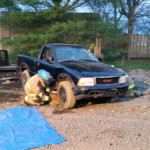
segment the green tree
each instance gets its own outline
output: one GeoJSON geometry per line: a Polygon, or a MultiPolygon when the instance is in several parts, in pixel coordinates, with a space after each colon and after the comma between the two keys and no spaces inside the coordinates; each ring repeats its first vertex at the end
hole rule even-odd
{"type": "Polygon", "coordinates": [[[10,38],[12,33],[22,34],[26,33],[37,34],[37,38],[38,36],[38,31],[40,28],[41,33],[44,33],[46,29],[47,31],[47,26],[51,25],[61,20],[65,14],[69,11],[73,10],[77,7],[81,6],[84,2],[81,0],[29,0],[8,0],[4,1],[0,1],[0,8],[4,8],[1,10],[7,12],[3,14],[6,16],[2,17],[1,18],[1,24],[6,28],[9,30],[9,36],[10,38]],[[15,9],[19,7],[20,11],[18,11],[19,9],[15,9]]]}
{"type": "MultiPolygon", "coordinates": [[[[48,26],[44,28],[45,30],[40,29],[40,28],[35,31],[37,32],[31,32],[27,34],[22,34],[12,39],[8,38],[2,40],[3,44],[4,45],[8,46],[9,45],[14,45],[14,49],[13,54],[15,59],[15,55],[18,53],[24,54],[32,56],[37,56],[41,46],[44,43],[71,43],[84,45],[88,47],[92,44],[98,31],[99,32],[101,33],[102,42],[107,41],[108,43],[112,43],[114,39],[112,31],[112,27],[110,24],[104,23],[94,22],[90,22],[86,20],[82,20],[84,21],[80,21],[74,22],[75,21],[62,22],[58,22],[52,25],[53,26],[48,26]]],[[[118,35],[118,42],[121,43],[125,40],[121,35],[118,35]]]]}
{"type": "Polygon", "coordinates": [[[146,3],[150,1],[148,0],[119,0],[120,6],[120,14],[121,14],[127,18],[127,24],[128,30],[128,34],[132,34],[133,33],[134,25],[135,25],[137,20],[140,19],[144,18],[142,17],[146,17],[150,18],[150,7],[149,3],[146,3]]]}
{"type": "MultiPolygon", "coordinates": [[[[11,20],[11,25],[13,28],[13,32],[18,34],[18,36],[11,38],[3,38],[2,41],[3,45],[13,47],[13,51],[12,51],[11,55],[15,59],[17,53],[25,54],[32,56],[37,56],[40,48],[44,43],[71,43],[84,45],[88,47],[92,44],[98,31],[101,33],[102,43],[104,40],[110,43],[115,42],[117,38],[117,40],[121,43],[123,40],[121,33],[114,37],[115,30],[114,29],[114,24],[110,22],[100,22],[96,18],[100,16],[95,15],[93,20],[90,15],[88,19],[82,15],[81,20],[80,17],[75,17],[74,16],[75,20],[69,17],[66,19],[67,14],[65,13],[74,9],[84,3],[83,1],[75,0],[62,0],[54,1],[42,0],[44,1],[38,0],[30,0],[32,1],[24,0],[17,0],[14,2],[18,2],[19,6],[21,6],[22,12],[17,11],[9,13],[11,20]],[[56,13],[52,12],[56,11],[56,13]]],[[[4,20],[3,25],[8,23],[7,16],[4,20]]]]}
{"type": "Polygon", "coordinates": [[[102,22],[106,22],[113,23],[114,25],[114,30],[117,30],[117,27],[121,24],[122,14],[119,13],[119,5],[120,7],[119,1],[113,0],[87,0],[88,2],[87,1],[88,6],[92,9],[92,11],[96,12],[100,12],[101,20],[102,22]]]}
{"type": "Polygon", "coordinates": [[[7,19],[2,21],[1,19],[1,24],[3,21],[8,23],[4,24],[7,25],[4,27],[8,28],[9,32],[9,36],[11,37],[11,17],[10,12],[13,12],[20,11],[19,7],[15,4],[14,0],[1,0],[0,3],[0,12],[9,12],[5,14],[5,18],[7,18],[7,19]]]}
{"type": "Polygon", "coordinates": [[[149,0],[111,0],[88,0],[88,4],[90,8],[94,11],[99,11],[102,16],[104,21],[107,21],[115,23],[115,29],[121,26],[123,26],[127,27],[129,35],[130,34],[132,34],[137,21],[142,19],[142,17],[144,21],[148,19],[146,18],[150,19],[150,5],[149,0]]]}
{"type": "Polygon", "coordinates": [[[14,1],[15,0],[1,0],[0,3],[0,11],[9,12],[21,10],[19,8],[14,1]]]}
{"type": "MultiPolygon", "coordinates": [[[[3,19],[5,20],[1,21],[4,26],[7,26],[9,21],[10,23],[11,21],[11,25],[14,30],[12,31],[18,33],[19,31],[23,32],[28,31],[30,31],[25,28],[32,29],[38,27],[42,27],[43,29],[43,25],[47,25],[52,24],[56,22],[61,21],[64,15],[68,12],[75,9],[85,3],[83,0],[29,0],[17,0],[11,1],[13,0],[7,0],[11,2],[11,4],[9,8],[11,9],[15,6],[14,5],[19,7],[21,9],[22,13],[16,11],[14,12],[8,13],[9,17],[11,20],[10,22],[7,17],[3,19]]],[[[7,5],[5,4],[2,6],[6,9],[7,9],[7,5]]]]}
{"type": "Polygon", "coordinates": [[[36,12],[45,10],[49,12],[50,12],[49,15],[50,19],[55,19],[53,20],[59,21],[63,16],[66,12],[73,10],[78,7],[84,4],[85,2],[82,0],[29,0],[31,1],[27,0],[16,0],[18,1],[17,3],[21,5],[23,9],[24,8],[27,11],[32,11],[36,12]]]}

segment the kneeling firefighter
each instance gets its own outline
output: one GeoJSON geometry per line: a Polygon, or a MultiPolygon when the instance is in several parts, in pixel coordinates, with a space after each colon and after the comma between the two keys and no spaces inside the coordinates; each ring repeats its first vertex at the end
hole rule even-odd
{"type": "Polygon", "coordinates": [[[27,80],[26,84],[24,88],[26,94],[25,99],[25,101],[27,104],[36,105],[38,106],[46,104],[50,102],[52,98],[51,99],[50,93],[50,89],[46,86],[49,84],[50,80],[50,73],[42,69],[38,71],[38,74],[36,74],[27,80]]]}
{"type": "Polygon", "coordinates": [[[144,94],[142,92],[138,90],[134,90],[135,85],[134,82],[130,76],[126,73],[125,75],[126,77],[126,82],[128,85],[128,90],[125,96],[128,97],[136,97],[141,96],[144,94]]]}
{"type": "Polygon", "coordinates": [[[134,90],[135,85],[133,80],[132,79],[126,72],[119,68],[118,68],[114,65],[109,65],[112,67],[114,67],[118,69],[125,73],[126,81],[127,86],[128,84],[128,90],[125,95],[125,97],[132,97],[130,98],[141,96],[144,94],[140,91],[136,90],[134,90]]]}
{"type": "Polygon", "coordinates": [[[133,91],[133,87],[134,89],[135,85],[131,77],[126,73],[125,75],[126,79],[126,83],[128,86],[128,90],[125,96],[128,97],[132,97],[132,96],[134,92],[133,91]]]}

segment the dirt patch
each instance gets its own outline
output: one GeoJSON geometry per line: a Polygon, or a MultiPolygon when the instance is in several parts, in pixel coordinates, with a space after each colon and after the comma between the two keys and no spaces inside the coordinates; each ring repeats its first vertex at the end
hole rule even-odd
{"type": "MultiPolygon", "coordinates": [[[[66,141],[64,143],[47,146],[40,148],[35,148],[35,150],[49,150],[47,149],[56,150],[80,150],[78,149],[87,150],[103,150],[107,149],[112,150],[149,150],[150,146],[150,88],[150,71],[140,70],[133,70],[130,74],[135,80],[138,88],[144,91],[145,95],[137,98],[133,99],[120,100],[115,102],[108,102],[104,101],[104,99],[84,101],[79,101],[77,106],[73,109],[65,110],[61,110],[58,105],[52,106],[48,105],[36,107],[40,112],[47,120],[66,141]]],[[[11,84],[5,85],[0,82],[0,110],[4,109],[25,106],[29,107],[24,104],[24,92],[20,81],[19,80],[11,84]]],[[[12,76],[9,74],[0,74],[0,78],[12,76]]],[[[15,74],[11,74],[15,76],[15,74]]]]}
{"type": "Polygon", "coordinates": [[[17,107],[24,106],[24,100],[23,102],[24,96],[24,92],[22,87],[21,82],[18,77],[16,73],[0,73],[0,110],[4,109],[13,108],[17,107]],[[9,78],[13,78],[14,77],[19,79],[12,83],[5,83],[6,81],[5,79],[9,78]]]}
{"type": "Polygon", "coordinates": [[[0,103],[11,102],[19,101],[17,100],[19,99],[21,95],[19,94],[9,94],[4,92],[5,93],[1,92],[0,97],[0,103]],[[9,96],[10,95],[10,98],[9,96]]]}

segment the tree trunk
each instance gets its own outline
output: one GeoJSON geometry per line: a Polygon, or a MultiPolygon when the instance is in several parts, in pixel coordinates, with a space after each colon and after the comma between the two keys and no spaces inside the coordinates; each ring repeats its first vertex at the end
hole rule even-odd
{"type": "Polygon", "coordinates": [[[117,11],[116,2],[113,7],[114,7],[114,17],[115,29],[115,33],[117,30],[117,25],[118,27],[117,20],[117,11]]]}
{"type": "Polygon", "coordinates": [[[132,17],[130,16],[129,15],[128,22],[128,34],[131,35],[133,33],[134,21],[132,17]]]}
{"type": "Polygon", "coordinates": [[[135,15],[135,10],[136,6],[132,6],[134,7],[129,7],[129,12],[127,16],[128,20],[128,34],[132,34],[133,33],[135,18],[136,20],[135,15]]]}

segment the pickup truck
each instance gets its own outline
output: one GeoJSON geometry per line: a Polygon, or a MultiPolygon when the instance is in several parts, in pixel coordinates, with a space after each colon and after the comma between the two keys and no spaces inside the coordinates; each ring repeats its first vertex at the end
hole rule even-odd
{"type": "Polygon", "coordinates": [[[89,49],[84,46],[72,44],[56,44],[50,43],[52,44],[44,44],[41,49],[37,58],[21,55],[18,54],[16,58],[17,64],[17,71],[22,74],[22,83],[24,86],[28,78],[33,75],[36,74],[39,69],[44,69],[49,72],[52,76],[55,82],[53,84],[53,90],[56,91],[60,106],[64,109],[72,108],[76,105],[76,100],[105,97],[112,98],[117,96],[121,96],[125,94],[128,88],[126,81],[125,73],[120,70],[105,64],[99,61],[96,57],[89,49]]]}

